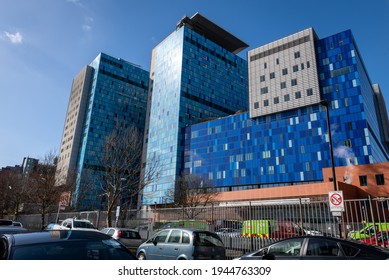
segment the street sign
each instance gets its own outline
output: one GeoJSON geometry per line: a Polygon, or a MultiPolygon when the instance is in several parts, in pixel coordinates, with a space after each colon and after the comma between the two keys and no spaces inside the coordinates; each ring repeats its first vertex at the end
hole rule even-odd
{"type": "Polygon", "coordinates": [[[120,213],[120,206],[117,206],[116,209],[116,217],[119,217],[120,213]]]}
{"type": "Polygon", "coordinates": [[[329,192],[329,197],[330,211],[333,212],[342,212],[344,211],[344,207],[343,192],[341,191],[333,191],[329,192]]]}

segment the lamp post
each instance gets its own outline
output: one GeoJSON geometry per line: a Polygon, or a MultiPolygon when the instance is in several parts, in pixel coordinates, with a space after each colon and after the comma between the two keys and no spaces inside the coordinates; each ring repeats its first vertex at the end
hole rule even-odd
{"type": "Polygon", "coordinates": [[[334,191],[337,191],[337,184],[335,168],[335,164],[333,150],[333,146],[332,139],[330,122],[329,111],[329,104],[327,100],[323,100],[318,103],[322,105],[326,108],[326,116],[327,126],[329,138],[329,143],[331,162],[332,167],[333,183],[334,187],[334,191]]]}
{"type": "MultiPolygon", "coordinates": [[[[326,118],[328,130],[329,139],[330,153],[332,169],[333,179],[333,185],[334,191],[338,191],[337,184],[335,168],[334,156],[333,152],[332,137],[330,124],[329,111],[329,104],[327,100],[323,100],[319,103],[324,106],[325,106],[326,110],[326,118]]],[[[339,234],[339,237],[342,238],[342,233],[340,219],[341,218],[337,217],[337,221],[339,234]]]]}

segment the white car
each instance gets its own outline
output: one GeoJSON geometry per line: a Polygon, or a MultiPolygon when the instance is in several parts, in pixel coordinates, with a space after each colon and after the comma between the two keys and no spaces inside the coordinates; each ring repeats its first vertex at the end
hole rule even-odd
{"type": "Polygon", "coordinates": [[[52,230],[83,230],[98,231],[93,225],[90,221],[86,220],[69,218],[70,219],[65,219],[61,224],[57,224],[52,227],[52,230]]]}

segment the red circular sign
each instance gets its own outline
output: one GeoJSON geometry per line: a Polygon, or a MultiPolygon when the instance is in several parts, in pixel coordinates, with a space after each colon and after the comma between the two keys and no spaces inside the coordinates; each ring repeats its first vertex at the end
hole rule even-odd
{"type": "Polygon", "coordinates": [[[335,206],[338,206],[342,204],[342,196],[340,194],[336,193],[335,193],[331,195],[330,200],[331,204],[335,206]]]}

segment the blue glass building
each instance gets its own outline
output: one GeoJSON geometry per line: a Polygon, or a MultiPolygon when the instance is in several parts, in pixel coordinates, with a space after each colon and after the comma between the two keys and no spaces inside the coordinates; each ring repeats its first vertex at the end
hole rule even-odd
{"type": "Polygon", "coordinates": [[[138,127],[140,133],[144,133],[149,77],[149,72],[142,69],[138,66],[121,59],[114,58],[101,52],[86,69],[86,74],[83,70],[78,77],[74,80],[67,115],[59,160],[59,165],[63,172],[76,167],[77,173],[77,187],[72,203],[79,209],[99,209],[101,203],[99,173],[102,163],[100,156],[106,136],[110,135],[114,129],[124,129],[130,126],[138,127]]]}
{"type": "Polygon", "coordinates": [[[321,39],[311,29],[287,37],[255,50],[249,52],[250,111],[186,127],[185,156],[185,172],[196,175],[209,181],[221,191],[228,191],[320,182],[324,180],[322,169],[331,166],[326,109],[319,101],[326,100],[328,104],[333,148],[335,159],[335,166],[366,164],[388,161],[388,140],[382,131],[387,131],[383,124],[387,123],[387,114],[382,112],[382,100],[374,90],[350,30],[321,39]]]}
{"type": "Polygon", "coordinates": [[[237,111],[248,107],[247,83],[247,62],[235,54],[248,46],[246,44],[199,14],[195,14],[192,18],[185,17],[180,21],[175,31],[156,47],[153,49],[150,73],[150,86],[145,141],[145,157],[146,169],[150,160],[156,159],[159,163],[161,174],[158,178],[146,186],[143,193],[143,205],[150,205],[171,202],[174,196],[175,180],[181,173],[183,166],[184,141],[185,127],[189,126],[209,118],[232,115],[237,111]]]}

